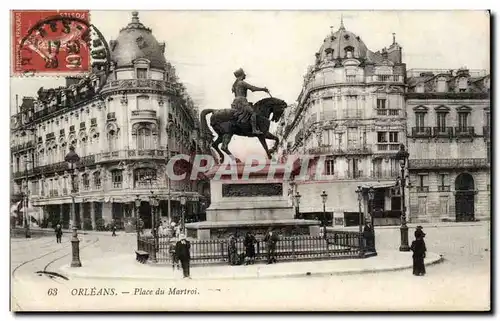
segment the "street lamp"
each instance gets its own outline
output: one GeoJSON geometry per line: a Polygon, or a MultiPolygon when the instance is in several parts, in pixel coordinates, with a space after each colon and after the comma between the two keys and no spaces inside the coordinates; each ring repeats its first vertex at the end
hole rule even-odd
{"type": "Polygon", "coordinates": [[[72,258],[71,267],[80,267],[82,266],[79,255],[79,241],[77,233],[76,217],[75,208],[75,195],[76,191],[75,189],[74,172],[76,163],[79,162],[80,158],[76,152],[74,146],[69,146],[69,153],[65,156],[65,160],[68,164],[70,170],[71,180],[71,197],[72,201],[71,206],[71,218],[73,223],[72,226],[72,237],[71,241],[72,247],[72,258]]]}
{"type": "Polygon", "coordinates": [[[295,202],[295,207],[296,215],[295,213],[296,219],[298,219],[300,218],[300,208],[299,210],[300,200],[301,196],[298,190],[294,196],[295,202]]]}
{"type": "Polygon", "coordinates": [[[373,214],[374,216],[374,209],[373,202],[375,195],[375,191],[373,187],[374,186],[371,186],[368,191],[369,207],[369,211],[371,219],[372,228],[374,228],[374,219],[373,214]]]}
{"type": "Polygon", "coordinates": [[[157,226],[156,211],[158,204],[158,200],[156,196],[153,191],[151,191],[150,202],[151,209],[152,223],[152,231],[154,242],[154,249],[152,252],[152,259],[151,257],[152,262],[157,262],[157,257],[156,253],[158,248],[158,235],[157,226]]]}
{"type": "Polygon", "coordinates": [[[181,195],[180,197],[181,209],[181,216],[182,214],[181,221],[181,229],[183,234],[185,235],[185,207],[187,200],[186,196],[185,195],[181,195]]]}
{"type": "Polygon", "coordinates": [[[138,247],[139,245],[140,234],[139,217],[139,209],[141,204],[141,200],[139,196],[140,195],[136,195],[135,204],[135,212],[136,224],[137,242],[138,247]]]}
{"type": "Polygon", "coordinates": [[[328,195],[328,194],[323,190],[321,194],[322,201],[323,205],[323,217],[322,221],[324,226],[326,226],[326,203],[328,195]]]}
{"type": "Polygon", "coordinates": [[[399,250],[407,252],[411,250],[408,243],[408,228],[406,220],[405,190],[406,185],[406,181],[405,170],[407,165],[407,161],[409,157],[409,153],[405,148],[404,144],[400,144],[400,149],[396,155],[396,159],[400,161],[401,171],[400,181],[401,195],[402,198],[401,203],[401,225],[400,229],[401,239],[401,244],[399,250]]]}
{"type": "Polygon", "coordinates": [[[363,191],[361,186],[358,186],[357,190],[356,191],[358,198],[359,216],[359,233],[362,233],[363,218],[363,214],[361,209],[362,205],[363,197],[363,191]]]}

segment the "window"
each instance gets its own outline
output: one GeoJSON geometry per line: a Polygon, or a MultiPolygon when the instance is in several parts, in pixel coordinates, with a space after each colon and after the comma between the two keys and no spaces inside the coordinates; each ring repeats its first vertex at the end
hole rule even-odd
{"type": "Polygon", "coordinates": [[[357,138],[358,132],[357,127],[348,127],[347,130],[348,148],[356,148],[358,144],[358,142],[357,138]]]}
{"type": "Polygon", "coordinates": [[[437,127],[439,132],[445,132],[446,126],[446,115],[448,114],[444,113],[440,112],[441,113],[437,113],[437,127]]]}
{"type": "Polygon", "coordinates": [[[84,190],[88,190],[90,185],[90,182],[88,174],[87,175],[86,173],[82,175],[83,184],[83,188],[84,190]]]}
{"type": "Polygon", "coordinates": [[[111,152],[116,150],[116,146],[117,136],[115,131],[114,130],[110,130],[107,135],[108,143],[108,151],[111,152]]]}
{"type": "Polygon", "coordinates": [[[393,143],[397,143],[398,141],[398,132],[389,132],[389,142],[393,143]]]}
{"type": "Polygon", "coordinates": [[[343,135],[344,134],[340,133],[338,135],[338,148],[341,149],[343,148],[343,135]]]}
{"type": "Polygon", "coordinates": [[[140,168],[134,171],[134,183],[135,187],[150,187],[153,185],[153,181],[156,181],[157,178],[155,170],[150,168],[140,168]]]}
{"type": "Polygon", "coordinates": [[[377,109],[386,109],[386,99],[384,98],[381,98],[377,99],[377,109]]]}
{"type": "Polygon", "coordinates": [[[446,84],[446,79],[444,78],[440,78],[439,80],[438,78],[437,87],[437,91],[440,92],[444,92],[448,91],[446,89],[447,82],[446,84]]]}
{"type": "Polygon", "coordinates": [[[468,126],[468,121],[469,113],[459,113],[459,130],[462,131],[466,131],[468,126]]]}
{"type": "Polygon", "coordinates": [[[390,165],[390,176],[392,177],[396,177],[400,176],[400,169],[401,169],[399,160],[395,158],[391,158],[389,163],[390,165]]]}
{"type": "Polygon", "coordinates": [[[468,86],[468,82],[467,78],[463,77],[459,79],[458,88],[459,86],[459,92],[466,92],[468,86]]]}
{"type": "Polygon", "coordinates": [[[387,143],[387,137],[386,132],[377,132],[377,142],[380,143],[387,143]]]}
{"type": "Polygon", "coordinates": [[[352,178],[354,179],[360,177],[360,173],[358,168],[358,164],[359,160],[356,158],[351,158],[353,159],[348,159],[348,178],[352,178]]]}
{"type": "Polygon", "coordinates": [[[428,188],[427,181],[428,178],[426,174],[420,174],[418,175],[417,188],[417,192],[428,192],[428,188]]]}
{"type": "Polygon", "coordinates": [[[425,113],[416,113],[416,123],[417,131],[421,132],[424,131],[425,125],[425,113]]]}
{"type": "Polygon", "coordinates": [[[326,175],[334,175],[334,166],[335,160],[333,159],[329,159],[325,160],[325,171],[326,175]]]}
{"type": "Polygon", "coordinates": [[[143,149],[153,149],[152,134],[151,130],[148,128],[144,127],[137,129],[137,148],[142,150],[143,149]]]}
{"type": "Polygon", "coordinates": [[[96,188],[100,188],[101,186],[101,178],[100,173],[101,172],[97,171],[93,173],[94,185],[96,188]]]}
{"type": "Polygon", "coordinates": [[[137,68],[137,78],[140,79],[146,79],[147,77],[147,68],[137,68]]]}
{"type": "Polygon", "coordinates": [[[486,112],[485,115],[485,123],[487,127],[490,127],[490,112],[486,112]]]}
{"type": "Polygon", "coordinates": [[[122,175],[122,171],[120,170],[113,170],[111,173],[112,178],[113,188],[121,188],[122,186],[122,179],[123,181],[122,175]]]}
{"type": "Polygon", "coordinates": [[[324,130],[323,132],[322,141],[322,145],[326,146],[330,146],[333,145],[333,142],[331,138],[331,131],[329,130],[324,130]]]}
{"type": "Polygon", "coordinates": [[[375,178],[382,178],[383,176],[382,163],[382,159],[377,159],[373,160],[373,173],[375,178]]]}

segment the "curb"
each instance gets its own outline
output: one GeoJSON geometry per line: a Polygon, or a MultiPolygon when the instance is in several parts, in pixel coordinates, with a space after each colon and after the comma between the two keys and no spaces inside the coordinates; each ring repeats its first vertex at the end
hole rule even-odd
{"type": "MultiPolygon", "coordinates": [[[[405,270],[413,268],[411,264],[401,266],[382,268],[367,268],[359,270],[310,272],[292,272],[277,274],[260,275],[259,270],[257,271],[257,275],[252,275],[234,276],[234,275],[211,277],[196,277],[192,279],[198,281],[205,280],[233,280],[256,279],[296,278],[302,277],[323,276],[334,276],[370,274],[385,272],[389,272],[405,270]]],[[[89,279],[104,279],[108,280],[112,279],[119,280],[180,280],[179,276],[169,277],[152,276],[152,277],[141,275],[119,275],[121,276],[109,275],[105,276],[101,275],[83,275],[66,265],[59,268],[59,271],[64,275],[70,278],[89,279]]],[[[439,257],[437,257],[428,262],[425,263],[425,266],[429,266],[438,264],[444,261],[443,255],[434,254],[439,257]]]]}

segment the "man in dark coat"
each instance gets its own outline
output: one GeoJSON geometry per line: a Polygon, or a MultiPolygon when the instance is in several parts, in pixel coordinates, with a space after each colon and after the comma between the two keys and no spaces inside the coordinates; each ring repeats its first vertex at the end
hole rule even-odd
{"type": "Polygon", "coordinates": [[[186,238],[185,236],[181,234],[179,238],[180,240],[176,243],[175,252],[177,258],[181,263],[181,264],[183,271],[183,277],[186,278],[191,278],[190,275],[190,243],[186,238]]]}
{"type": "Polygon", "coordinates": [[[413,252],[413,274],[417,276],[422,276],[426,274],[425,268],[424,259],[426,255],[426,247],[425,243],[424,238],[426,234],[420,229],[416,229],[415,234],[416,240],[413,241],[410,248],[413,252]]]}
{"type": "Polygon", "coordinates": [[[59,224],[58,223],[55,229],[56,239],[57,244],[58,243],[61,243],[62,235],[63,234],[61,225],[59,224]]]}
{"type": "Polygon", "coordinates": [[[246,259],[246,264],[254,264],[255,262],[255,245],[253,244],[257,243],[255,236],[249,231],[246,235],[244,241],[246,259]]]}
{"type": "Polygon", "coordinates": [[[276,257],[276,245],[279,239],[279,238],[276,232],[275,232],[270,228],[268,232],[265,237],[264,241],[266,242],[267,246],[267,264],[275,263],[277,262],[276,257]]]}

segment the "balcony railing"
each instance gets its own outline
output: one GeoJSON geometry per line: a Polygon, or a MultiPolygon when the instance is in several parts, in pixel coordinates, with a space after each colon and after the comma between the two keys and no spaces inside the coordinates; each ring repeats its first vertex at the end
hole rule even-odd
{"type": "Polygon", "coordinates": [[[455,135],[458,137],[474,137],[475,135],[474,127],[455,127],[455,135]]]}
{"type": "Polygon", "coordinates": [[[433,130],[433,135],[434,137],[447,138],[452,138],[453,136],[453,127],[434,127],[433,130]]]}
{"type": "Polygon", "coordinates": [[[164,158],[167,156],[165,150],[150,149],[152,150],[122,150],[110,152],[106,152],[93,155],[96,163],[112,161],[126,159],[151,158],[164,158]]]}
{"type": "Polygon", "coordinates": [[[423,193],[424,192],[429,192],[429,187],[427,186],[416,186],[416,191],[419,192],[423,193]]]}
{"type": "Polygon", "coordinates": [[[449,192],[450,190],[450,186],[448,185],[442,185],[438,186],[438,191],[443,192],[449,192]]]}
{"type": "Polygon", "coordinates": [[[349,155],[368,154],[372,154],[371,146],[367,145],[352,145],[345,148],[342,148],[330,146],[320,146],[308,149],[308,154],[319,155],[349,155]]]}
{"type": "Polygon", "coordinates": [[[415,137],[431,137],[432,135],[432,128],[430,127],[413,127],[412,130],[412,136],[415,137]]]}
{"type": "Polygon", "coordinates": [[[377,111],[377,116],[399,116],[400,109],[385,109],[378,108],[377,111]]]}
{"type": "Polygon", "coordinates": [[[49,191],[49,196],[51,197],[58,196],[59,192],[58,194],[58,190],[54,189],[53,189],[49,191]]]}
{"type": "Polygon", "coordinates": [[[324,112],[320,112],[320,120],[332,120],[337,118],[337,114],[336,111],[326,111],[324,112]]]}
{"type": "Polygon", "coordinates": [[[397,178],[400,174],[399,171],[381,170],[374,170],[376,171],[372,171],[371,175],[373,178],[384,179],[393,179],[397,178]]]}
{"type": "Polygon", "coordinates": [[[26,142],[12,146],[11,148],[11,152],[15,152],[26,149],[31,148],[33,148],[35,145],[34,141],[29,141],[27,142],[26,142]]]}
{"type": "Polygon", "coordinates": [[[400,148],[400,144],[402,143],[396,142],[392,143],[377,143],[377,151],[389,151],[393,152],[394,151],[398,151],[400,148]]]}
{"type": "Polygon", "coordinates": [[[460,159],[409,159],[409,169],[441,169],[464,168],[489,168],[490,166],[486,158],[464,158],[460,159]]]}

